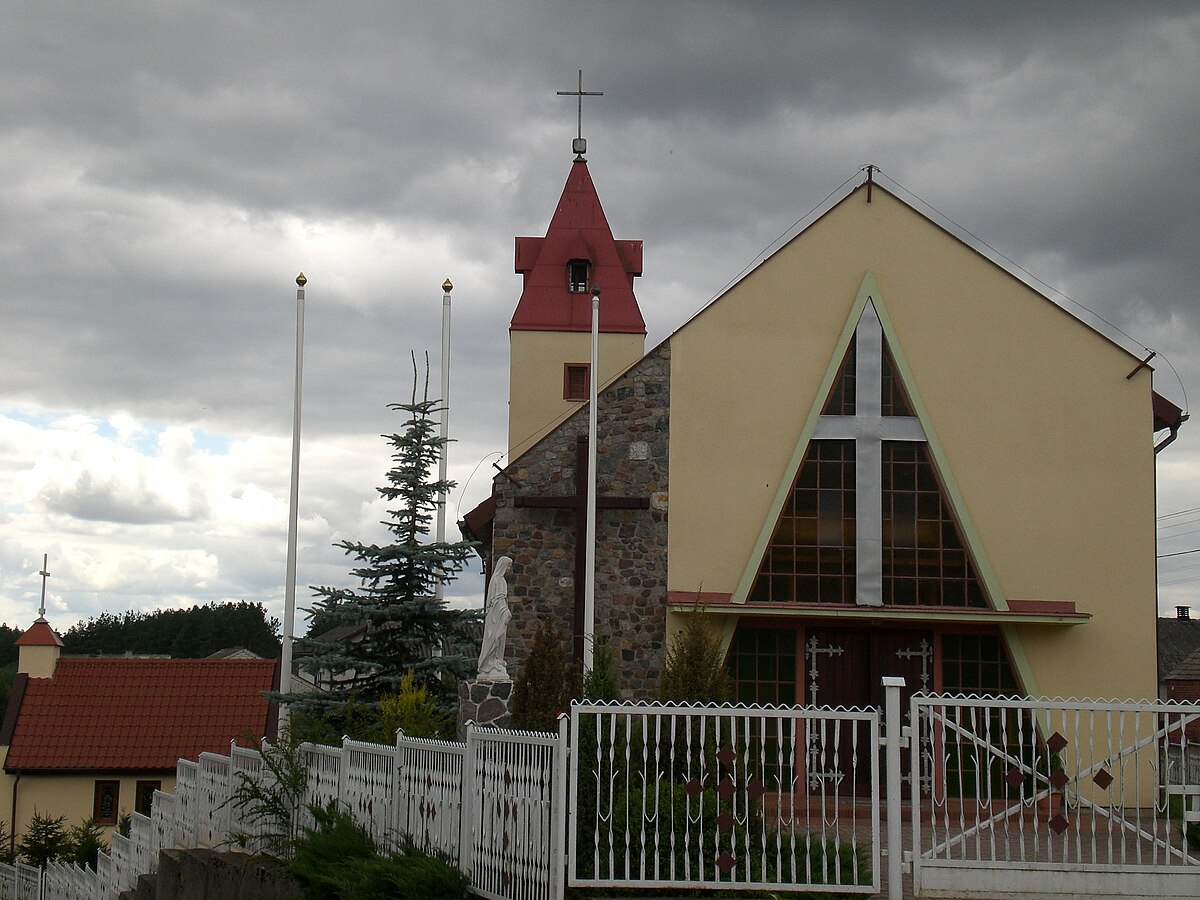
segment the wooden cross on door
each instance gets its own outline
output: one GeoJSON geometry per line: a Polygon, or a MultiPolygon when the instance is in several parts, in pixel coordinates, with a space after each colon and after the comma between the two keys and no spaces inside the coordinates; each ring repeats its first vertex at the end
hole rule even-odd
{"type": "MultiPolygon", "coordinates": [[[[582,434],[576,441],[575,494],[571,496],[541,496],[519,497],[515,499],[515,507],[574,510],[575,555],[574,574],[573,652],[577,662],[583,659],[584,633],[584,586],[586,562],[588,461],[588,437],[582,434]]],[[[649,498],[613,496],[597,494],[597,513],[604,509],[648,509],[650,505],[649,498]]]]}

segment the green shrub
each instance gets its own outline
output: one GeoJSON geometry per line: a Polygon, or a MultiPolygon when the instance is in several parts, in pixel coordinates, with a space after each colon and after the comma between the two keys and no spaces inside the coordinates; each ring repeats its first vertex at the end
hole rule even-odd
{"type": "Polygon", "coordinates": [[[455,726],[454,718],[439,710],[427,687],[415,683],[414,673],[410,670],[401,679],[399,692],[384,694],[380,700],[381,742],[394,743],[396,730],[401,729],[406,736],[427,738],[452,737],[455,726]]]}
{"type": "Polygon", "coordinates": [[[109,845],[103,838],[103,832],[91,817],[68,830],[62,858],[66,861],[95,870],[98,856],[101,851],[108,852],[109,845]]]}
{"type": "Polygon", "coordinates": [[[325,698],[322,702],[299,700],[291,705],[291,734],[299,741],[336,746],[341,744],[343,738],[386,744],[394,744],[396,728],[401,728],[407,736],[453,738],[456,723],[453,709],[441,707],[426,685],[417,683],[414,672],[410,670],[400,679],[398,692],[384,693],[378,701],[370,700],[353,691],[348,691],[325,698]]]}
{"type": "Polygon", "coordinates": [[[510,710],[514,728],[537,731],[556,731],[558,713],[568,712],[572,698],[578,695],[578,678],[573,666],[569,665],[559,636],[542,621],[536,631],[524,664],[514,683],[510,710]]]}
{"type": "Polygon", "coordinates": [[[408,843],[397,853],[384,856],[380,855],[369,834],[348,812],[331,802],[327,807],[310,806],[316,827],[304,829],[304,834],[296,843],[294,857],[288,867],[309,900],[384,900],[439,900],[464,897],[467,886],[467,879],[445,860],[426,854],[408,843]]]}
{"type": "Polygon", "coordinates": [[[730,701],[732,694],[731,681],[726,671],[719,639],[708,631],[701,616],[694,612],[685,614],[683,628],[674,636],[668,649],[658,687],[660,699],[667,702],[692,703],[724,703],[730,701]]]}
{"type": "Polygon", "coordinates": [[[599,638],[594,641],[592,668],[584,674],[583,693],[585,699],[596,702],[615,702],[620,700],[620,685],[615,663],[615,658],[607,638],[599,638]]]}
{"type": "Polygon", "coordinates": [[[468,881],[458,870],[444,861],[412,849],[408,852],[382,857],[354,860],[348,868],[345,892],[340,896],[362,900],[456,900],[466,895],[468,881]]]}
{"type": "Polygon", "coordinates": [[[57,860],[61,858],[67,846],[67,836],[65,826],[65,815],[54,818],[40,814],[35,810],[24,835],[17,845],[18,852],[23,861],[29,865],[44,868],[48,862],[57,860]]]}
{"type": "Polygon", "coordinates": [[[289,868],[292,874],[305,890],[305,896],[315,899],[349,896],[342,891],[347,888],[347,869],[353,861],[370,859],[379,855],[370,836],[345,810],[340,809],[334,800],[325,808],[314,804],[308,806],[316,827],[304,827],[302,836],[296,840],[289,868]]]}
{"type": "Polygon", "coordinates": [[[801,837],[804,846],[802,850],[798,839],[797,853],[797,865],[803,865],[802,856],[807,855],[809,868],[800,870],[797,876],[815,884],[870,884],[872,875],[868,846],[861,843],[855,846],[831,838],[823,840],[818,835],[806,834],[801,837]]]}
{"type": "Polygon", "coordinates": [[[348,691],[336,696],[336,702],[330,701],[319,704],[306,704],[303,700],[291,704],[289,724],[291,738],[296,742],[307,742],[332,746],[340,746],[344,736],[359,740],[371,740],[390,744],[394,738],[380,739],[383,734],[379,705],[361,698],[356,692],[348,691]]]}
{"type": "Polygon", "coordinates": [[[1194,855],[1200,850],[1200,823],[1189,823],[1184,820],[1185,801],[1182,796],[1176,794],[1169,797],[1167,807],[1167,821],[1178,823],[1182,837],[1190,853],[1194,855]]]}
{"type": "Polygon", "coordinates": [[[631,879],[651,880],[668,879],[701,879],[713,884],[730,881],[735,874],[740,879],[817,884],[870,884],[871,876],[868,848],[804,833],[777,835],[783,852],[775,854],[776,833],[765,828],[761,802],[751,802],[748,810],[741,799],[732,828],[719,828],[717,818],[734,811],[732,804],[709,787],[690,795],[685,785],[660,780],[647,788],[618,793],[611,808],[612,836],[611,847],[606,829],[602,829],[599,850],[601,865],[597,877],[623,878],[627,865],[631,879]],[[734,871],[724,874],[716,864],[718,856],[731,851],[739,863],[734,871]],[[795,870],[787,863],[795,853],[795,870]],[[610,850],[614,864],[607,866],[610,850]],[[642,839],[643,827],[646,833],[644,849],[642,839]],[[657,827],[658,841],[652,837],[657,827]]]}

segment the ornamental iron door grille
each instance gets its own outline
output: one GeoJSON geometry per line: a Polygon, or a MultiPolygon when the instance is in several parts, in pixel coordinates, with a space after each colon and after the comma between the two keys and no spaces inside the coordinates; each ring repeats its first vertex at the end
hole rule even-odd
{"type": "Polygon", "coordinates": [[[913,882],[917,896],[983,896],[989,890],[1037,890],[1095,896],[1200,896],[1200,806],[1200,784],[1190,784],[1189,767],[1179,761],[1199,756],[1194,734],[1200,719],[1200,705],[958,697],[918,695],[911,702],[911,718],[916,724],[914,758],[921,791],[911,807],[913,882]]]}
{"type": "Polygon", "coordinates": [[[774,889],[870,894],[879,891],[880,800],[878,752],[881,719],[877,710],[599,703],[572,703],[568,840],[570,885],[592,887],[774,889]]]}
{"type": "MultiPolygon", "coordinates": [[[[907,717],[907,703],[916,692],[931,683],[934,658],[933,632],[919,630],[844,628],[815,628],[807,631],[804,645],[805,667],[804,672],[805,698],[809,706],[845,708],[883,708],[885,702],[884,677],[897,676],[904,679],[906,685],[899,689],[903,711],[907,717]]],[[[833,765],[831,772],[823,772],[814,758],[807,767],[810,786],[823,779],[845,777],[841,774],[850,770],[848,765],[833,765]]],[[[904,797],[908,796],[911,775],[907,750],[904,746],[901,759],[903,773],[900,787],[904,797]]],[[[861,765],[857,770],[860,777],[867,778],[870,770],[861,765]]],[[[844,744],[841,752],[848,752],[844,744]]]]}

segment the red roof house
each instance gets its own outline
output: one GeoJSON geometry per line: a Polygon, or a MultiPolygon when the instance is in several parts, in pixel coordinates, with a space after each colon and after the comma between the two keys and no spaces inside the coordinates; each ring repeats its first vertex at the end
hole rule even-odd
{"type": "Polygon", "coordinates": [[[58,658],[61,642],[44,620],[39,620],[17,641],[21,655],[7,709],[0,727],[0,788],[6,800],[0,819],[9,819],[10,832],[20,835],[34,813],[66,817],[68,827],[90,817],[103,825],[115,825],[122,814],[136,810],[147,814],[155,789],[171,790],[178,758],[196,759],[202,751],[228,753],[231,740],[253,747],[273,728],[273,710],[264,694],[276,685],[276,661],[255,659],[58,658]]]}

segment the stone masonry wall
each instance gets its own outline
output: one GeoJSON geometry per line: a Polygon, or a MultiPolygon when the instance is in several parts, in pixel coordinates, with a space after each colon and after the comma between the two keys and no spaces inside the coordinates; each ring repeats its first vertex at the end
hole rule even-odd
{"type": "MultiPolygon", "coordinates": [[[[598,405],[597,495],[648,497],[650,509],[598,511],[596,564],[596,635],[611,641],[624,694],[635,699],[653,696],[662,665],[665,636],[670,349],[668,341],[654,350],[600,394],[598,405]]],[[[557,630],[568,650],[573,624],[575,545],[575,511],[515,507],[516,496],[574,496],[575,488],[576,439],[587,434],[588,419],[586,405],[507,468],[519,487],[500,474],[493,483],[497,503],[492,542],[492,561],[506,554],[514,560],[509,579],[509,602],[513,616],[505,652],[511,673],[518,675],[538,622],[545,619],[557,630]]]]}

